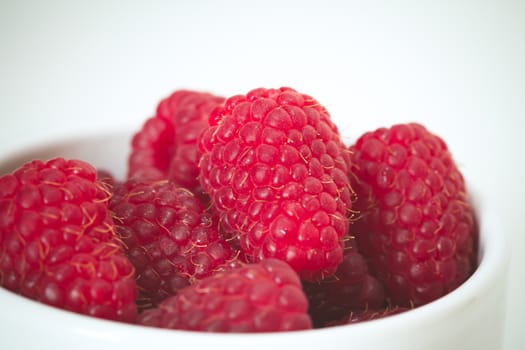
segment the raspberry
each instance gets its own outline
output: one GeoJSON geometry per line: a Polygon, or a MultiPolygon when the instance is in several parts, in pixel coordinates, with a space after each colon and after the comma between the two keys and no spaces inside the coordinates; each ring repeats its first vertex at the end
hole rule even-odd
{"type": "Polygon", "coordinates": [[[477,229],[462,174],[458,170],[444,141],[419,124],[397,124],[389,128],[381,128],[361,136],[351,148],[354,174],[353,187],[358,197],[353,208],[363,216],[354,223],[353,230],[361,253],[369,260],[372,271],[384,285],[393,303],[408,306],[418,306],[431,301],[453,290],[469,277],[476,265],[477,229]]]}
{"type": "Polygon", "coordinates": [[[160,102],[157,108],[156,115],[147,120],[140,131],[135,134],[132,141],[132,150],[129,160],[128,178],[135,177],[158,180],[168,178],[181,186],[193,190],[198,187],[198,153],[197,140],[199,135],[207,126],[209,115],[213,108],[223,102],[223,98],[206,93],[186,90],[178,90],[160,102]]]}
{"type": "Polygon", "coordinates": [[[213,112],[210,119],[210,127],[202,134],[200,146],[203,153],[200,162],[202,187],[210,196],[213,204],[220,215],[223,229],[238,235],[243,251],[250,260],[255,262],[272,257],[281,259],[289,263],[305,280],[317,280],[334,273],[343,256],[343,238],[348,228],[348,213],[351,206],[351,194],[347,175],[348,171],[349,154],[327,112],[317,101],[290,88],[270,89],[259,88],[244,95],[233,96],[213,112]]]}
{"type": "Polygon", "coordinates": [[[263,332],[299,330],[311,328],[311,321],[307,313],[307,300],[302,290],[298,275],[285,263],[276,259],[267,259],[257,264],[249,264],[232,270],[221,272],[201,280],[190,286],[183,289],[176,295],[165,300],[158,308],[144,311],[139,317],[139,323],[144,325],[165,328],[214,332],[263,332]]]}
{"type": "Polygon", "coordinates": [[[114,233],[114,224],[108,213],[109,193],[103,184],[96,179],[96,170],[90,165],[81,161],[56,158],[46,162],[38,160],[27,163],[12,173],[0,177],[0,284],[7,289],[44,303],[76,312],[102,318],[131,322],[135,322],[137,311],[135,304],[136,292],[133,267],[124,255],[121,243],[114,233]]]}
{"type": "Polygon", "coordinates": [[[178,290],[198,279],[205,277],[219,269],[224,268],[236,258],[235,253],[219,233],[217,219],[206,210],[199,198],[189,191],[167,180],[156,181],[132,179],[114,188],[114,195],[109,208],[114,212],[117,233],[125,244],[127,254],[137,271],[137,282],[140,294],[138,307],[145,308],[156,305],[168,296],[176,294],[178,290]]]}
{"type": "Polygon", "coordinates": [[[376,309],[385,304],[385,296],[384,289],[380,282],[374,277],[369,274],[368,268],[365,260],[356,248],[349,248],[345,253],[343,261],[339,266],[334,276],[331,277],[317,283],[307,282],[303,282],[303,288],[308,298],[309,304],[309,313],[316,328],[325,327],[347,315],[354,312],[360,312],[370,309],[376,309]]]}

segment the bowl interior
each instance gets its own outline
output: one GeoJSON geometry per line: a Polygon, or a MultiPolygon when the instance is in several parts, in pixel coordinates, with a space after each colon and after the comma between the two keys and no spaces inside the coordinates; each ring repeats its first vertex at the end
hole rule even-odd
{"type": "MultiPolygon", "coordinates": [[[[101,320],[53,308],[19,296],[0,288],[0,304],[5,307],[0,316],[0,329],[4,329],[4,340],[13,347],[21,348],[46,345],[67,346],[82,348],[125,346],[132,350],[152,346],[180,345],[235,349],[245,349],[249,342],[251,348],[290,347],[316,348],[329,346],[336,349],[354,346],[370,349],[416,349],[421,347],[441,349],[445,346],[461,346],[468,349],[491,344],[498,348],[502,338],[505,286],[509,250],[497,219],[497,212],[484,199],[482,190],[467,176],[467,183],[475,205],[480,225],[480,265],[471,278],[456,290],[433,302],[410,311],[382,319],[346,326],[341,326],[309,331],[263,334],[213,334],[157,329],[101,320]],[[486,327],[487,322],[479,322],[484,317],[491,317],[491,328],[486,327]]],[[[89,162],[98,168],[109,170],[120,180],[125,177],[131,132],[119,131],[105,134],[88,135],[43,145],[36,145],[11,154],[0,161],[0,174],[8,173],[27,161],[35,159],[49,159],[57,156],[80,159],[89,162]]]]}

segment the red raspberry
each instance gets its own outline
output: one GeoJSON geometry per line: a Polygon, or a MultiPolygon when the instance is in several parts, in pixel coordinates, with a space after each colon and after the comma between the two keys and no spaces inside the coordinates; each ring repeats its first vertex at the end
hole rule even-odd
{"type": "Polygon", "coordinates": [[[259,88],[250,92],[245,96],[240,95],[229,98],[222,108],[215,109],[210,119],[211,126],[202,135],[200,146],[203,153],[201,160],[201,184],[212,200],[221,217],[221,223],[227,231],[238,232],[243,251],[253,262],[268,257],[279,258],[289,263],[305,280],[317,280],[334,273],[343,256],[343,238],[348,228],[348,213],[351,206],[351,194],[347,175],[349,155],[327,111],[317,101],[290,88],[270,89],[259,88]]]}
{"type": "Polygon", "coordinates": [[[96,178],[96,170],[90,165],[82,161],[57,158],[47,162],[35,161],[27,163],[12,173],[0,177],[0,284],[6,288],[38,301],[72,311],[103,318],[131,322],[135,322],[137,310],[135,305],[136,291],[134,280],[134,269],[123,253],[121,243],[114,234],[114,224],[108,213],[109,192],[96,178]]]}
{"type": "Polygon", "coordinates": [[[125,244],[127,254],[137,271],[137,282],[140,293],[139,307],[145,308],[156,305],[168,296],[176,294],[179,289],[222,268],[236,258],[235,253],[219,234],[217,220],[205,208],[199,198],[189,191],[167,180],[153,181],[132,179],[115,188],[110,207],[114,213],[117,233],[125,244]]]}
{"type": "Polygon", "coordinates": [[[139,317],[139,323],[149,326],[176,329],[216,332],[266,332],[299,330],[311,328],[311,321],[307,313],[307,300],[302,290],[298,275],[285,263],[276,259],[267,259],[258,264],[250,264],[231,270],[215,274],[181,290],[178,294],[165,300],[158,308],[144,311],[139,317]]]}
{"type": "Polygon", "coordinates": [[[431,301],[453,290],[469,277],[475,267],[476,255],[477,229],[462,175],[456,166],[444,141],[418,124],[402,124],[366,133],[351,147],[354,177],[353,187],[358,199],[353,208],[363,216],[354,224],[353,231],[361,253],[370,261],[372,270],[384,284],[394,304],[417,306],[431,301]]]}
{"type": "Polygon", "coordinates": [[[368,268],[366,262],[360,253],[355,248],[351,248],[346,251],[342,262],[333,276],[317,283],[307,282],[303,282],[303,287],[308,298],[309,302],[309,313],[316,328],[324,327],[350,313],[371,309],[376,309],[385,304],[385,296],[384,289],[380,282],[374,277],[369,274],[368,268]]]}
{"type": "Polygon", "coordinates": [[[186,90],[178,90],[158,104],[156,115],[147,120],[140,131],[135,134],[132,141],[132,150],[129,160],[128,178],[135,177],[158,180],[168,178],[181,186],[194,190],[198,185],[198,153],[197,140],[199,135],[207,126],[209,115],[213,108],[223,102],[223,98],[206,93],[186,90]]]}

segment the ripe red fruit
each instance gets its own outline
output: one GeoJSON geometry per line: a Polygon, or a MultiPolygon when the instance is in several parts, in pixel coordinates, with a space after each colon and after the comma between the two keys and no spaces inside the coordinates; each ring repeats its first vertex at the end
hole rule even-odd
{"type": "Polygon", "coordinates": [[[462,175],[455,164],[444,141],[419,124],[401,124],[363,134],[351,149],[352,154],[353,186],[358,198],[353,208],[363,216],[351,227],[361,253],[369,260],[372,271],[383,283],[393,303],[407,306],[427,303],[453,290],[468,278],[476,266],[476,255],[477,229],[462,175]]]}
{"type": "Polygon", "coordinates": [[[194,191],[198,185],[198,153],[197,140],[199,135],[208,125],[209,114],[214,108],[223,102],[223,98],[208,93],[186,90],[177,90],[158,104],[156,115],[147,120],[140,131],[135,134],[132,141],[132,150],[129,159],[128,179],[133,177],[158,180],[168,178],[179,185],[194,191]]]}
{"type": "Polygon", "coordinates": [[[191,192],[167,180],[156,181],[132,179],[114,188],[114,195],[109,206],[114,213],[117,233],[124,242],[126,253],[135,267],[140,295],[138,303],[140,308],[146,308],[159,303],[167,297],[175,294],[182,288],[196,280],[209,275],[235,261],[236,253],[219,233],[217,219],[204,206],[200,199],[191,192]]]}
{"type": "Polygon", "coordinates": [[[303,288],[308,298],[309,304],[309,313],[316,328],[325,327],[347,315],[356,312],[362,312],[366,310],[373,310],[382,307],[386,302],[384,289],[381,283],[374,277],[369,274],[367,263],[354,246],[346,251],[342,262],[333,276],[319,282],[303,282],[303,288]]]}
{"type": "Polygon", "coordinates": [[[3,287],[38,301],[72,311],[103,318],[131,322],[135,322],[137,311],[135,304],[136,288],[134,281],[134,269],[123,253],[121,243],[114,234],[113,220],[108,214],[109,193],[103,184],[96,179],[96,170],[90,165],[82,161],[57,158],[46,162],[37,160],[27,163],[12,173],[0,177],[0,283],[3,287]]]}
{"type": "Polygon", "coordinates": [[[301,289],[299,277],[286,263],[276,259],[268,259],[256,264],[250,264],[234,269],[215,274],[181,290],[178,294],[165,300],[158,308],[144,311],[139,317],[139,323],[149,326],[176,329],[215,332],[267,332],[311,329],[311,322],[307,312],[308,303],[305,296],[301,289]]]}
{"type": "Polygon", "coordinates": [[[213,204],[221,217],[221,225],[228,231],[238,235],[243,251],[251,261],[259,261],[268,257],[275,257],[287,262],[306,280],[317,280],[334,273],[343,256],[343,238],[348,228],[348,215],[351,204],[349,181],[347,176],[349,155],[326,109],[311,97],[297,92],[291,88],[267,89],[260,88],[243,95],[234,96],[228,99],[222,107],[215,110],[210,119],[210,127],[202,135],[200,146],[203,153],[200,163],[201,171],[200,178],[203,189],[210,195],[213,204]]]}

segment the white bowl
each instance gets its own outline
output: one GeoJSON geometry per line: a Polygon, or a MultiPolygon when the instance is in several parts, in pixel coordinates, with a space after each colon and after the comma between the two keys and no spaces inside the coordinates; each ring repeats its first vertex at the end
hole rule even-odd
{"type": "MultiPolygon", "coordinates": [[[[0,349],[138,349],[199,348],[232,350],[237,349],[348,349],[386,350],[435,349],[500,349],[503,339],[506,284],[510,251],[498,220],[498,209],[485,200],[483,188],[476,188],[475,179],[467,178],[467,184],[472,194],[480,225],[480,264],[472,277],[456,290],[433,302],[413,310],[386,318],[357,324],[315,330],[280,333],[254,334],[217,334],[157,329],[96,319],[51,307],[22,297],[0,288],[0,349]]],[[[47,159],[58,156],[83,159],[98,167],[110,170],[119,178],[124,177],[131,133],[116,132],[102,135],[93,135],[35,147],[13,153],[0,162],[0,175],[12,170],[32,159],[47,159]]]]}

